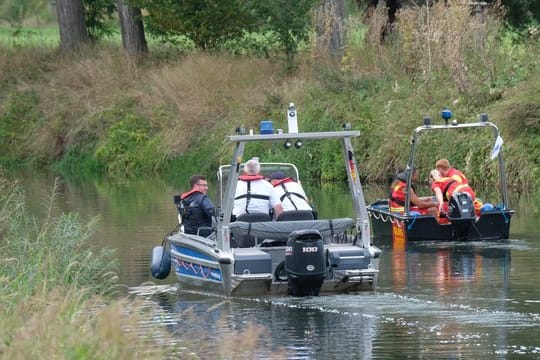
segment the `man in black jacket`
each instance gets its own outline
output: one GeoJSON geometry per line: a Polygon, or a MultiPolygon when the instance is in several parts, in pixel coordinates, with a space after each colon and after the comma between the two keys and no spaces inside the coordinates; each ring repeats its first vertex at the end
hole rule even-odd
{"type": "Polygon", "coordinates": [[[211,234],[212,220],[215,215],[215,209],[213,204],[206,194],[208,190],[208,184],[206,178],[202,175],[193,175],[190,179],[191,190],[182,194],[179,203],[177,204],[178,210],[181,216],[184,232],[190,234],[198,234],[202,236],[207,236],[211,234]]]}

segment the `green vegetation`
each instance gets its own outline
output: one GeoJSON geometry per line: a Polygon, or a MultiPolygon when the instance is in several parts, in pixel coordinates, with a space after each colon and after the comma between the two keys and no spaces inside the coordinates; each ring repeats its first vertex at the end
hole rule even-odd
{"type": "MultiPolygon", "coordinates": [[[[187,312],[182,315],[184,321],[190,320],[190,332],[183,327],[176,332],[170,331],[157,321],[153,323],[149,320],[161,317],[160,308],[153,302],[144,300],[144,295],[134,298],[126,296],[117,280],[118,265],[111,250],[93,248],[87,242],[92,231],[96,227],[97,218],[86,224],[81,222],[75,213],[53,216],[57,191],[61,183],[57,180],[51,191],[51,196],[44,204],[48,214],[42,219],[38,219],[29,214],[25,206],[25,195],[20,186],[4,178],[0,169],[0,320],[0,359],[34,359],[44,357],[58,359],[149,359],[182,358],[195,359],[208,358],[225,359],[243,357],[258,358],[260,352],[269,353],[268,349],[257,342],[264,336],[264,328],[248,323],[244,329],[224,338],[217,337],[212,343],[207,341],[207,323],[192,316],[187,312]]],[[[273,358],[278,359],[286,357],[278,352],[273,358]]],[[[223,333],[232,334],[229,329],[223,333]]]]}
{"type": "MultiPolygon", "coordinates": [[[[95,222],[81,224],[76,214],[63,214],[57,217],[47,216],[43,221],[32,217],[25,208],[24,194],[19,186],[6,180],[0,174],[0,247],[2,251],[0,258],[0,287],[0,320],[2,324],[0,331],[0,358],[40,358],[45,354],[51,358],[102,359],[133,358],[135,354],[159,355],[159,349],[148,350],[149,339],[137,338],[121,329],[125,326],[134,326],[141,313],[129,316],[125,313],[126,303],[121,301],[110,303],[110,296],[118,293],[119,288],[116,283],[116,264],[110,251],[89,248],[85,242],[95,222]]],[[[53,187],[51,196],[46,205],[51,215],[57,188],[53,187]]]]}
{"type": "MultiPolygon", "coordinates": [[[[295,72],[274,58],[260,58],[257,46],[238,50],[247,43],[231,41],[234,50],[209,53],[187,48],[172,48],[155,42],[144,62],[135,64],[119,53],[117,44],[101,44],[80,54],[60,58],[54,47],[30,45],[7,48],[0,56],[0,116],[1,160],[4,164],[29,163],[35,166],[53,166],[64,172],[104,173],[113,176],[136,176],[152,172],[167,177],[171,174],[196,172],[214,173],[216,165],[230,162],[229,150],[223,145],[224,136],[233,133],[238,126],[256,130],[261,119],[273,119],[275,128],[286,128],[285,108],[291,100],[297,105],[301,130],[337,130],[346,121],[364,134],[355,144],[361,174],[368,182],[383,182],[406,163],[410,134],[426,114],[437,122],[442,108],[451,108],[459,122],[476,120],[479,113],[487,113],[502,131],[510,186],[513,191],[525,191],[538,187],[538,142],[535,129],[540,110],[536,104],[540,89],[540,38],[535,31],[514,31],[505,26],[495,8],[478,19],[465,6],[440,2],[429,8],[402,8],[393,31],[382,40],[380,29],[381,17],[376,13],[366,19],[351,15],[346,21],[347,40],[342,58],[324,57],[316,46],[306,47],[297,54],[295,72]]],[[[430,149],[417,159],[421,169],[430,169],[437,157],[446,157],[465,170],[474,183],[489,185],[495,181],[494,162],[487,160],[490,144],[472,145],[478,152],[470,152],[470,139],[461,135],[451,138],[427,140],[422,144],[430,149]]],[[[326,181],[343,179],[335,158],[336,148],[307,143],[302,151],[284,150],[280,143],[245,155],[264,159],[294,161],[303,169],[310,169],[304,178],[326,181]],[[322,165],[316,169],[307,165],[315,162],[322,165]]]]}

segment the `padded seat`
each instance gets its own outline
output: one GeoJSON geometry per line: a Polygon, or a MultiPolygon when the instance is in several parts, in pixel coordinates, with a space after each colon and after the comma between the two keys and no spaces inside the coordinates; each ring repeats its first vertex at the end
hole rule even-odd
{"type": "MultiPolygon", "coordinates": [[[[236,219],[236,221],[249,222],[247,223],[260,222],[268,222],[273,220],[270,215],[266,213],[244,213],[246,214],[239,215],[236,219]]],[[[249,235],[241,235],[235,234],[232,242],[231,243],[231,247],[247,248],[255,246],[256,242],[256,237],[249,235]]]]}
{"type": "Polygon", "coordinates": [[[280,214],[280,216],[275,220],[278,221],[288,221],[309,220],[314,220],[314,218],[313,211],[309,210],[293,210],[289,211],[285,211],[280,214]]]}

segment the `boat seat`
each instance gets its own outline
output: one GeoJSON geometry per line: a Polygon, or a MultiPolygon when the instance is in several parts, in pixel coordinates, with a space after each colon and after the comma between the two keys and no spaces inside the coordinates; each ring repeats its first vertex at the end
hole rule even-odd
{"type": "MultiPolygon", "coordinates": [[[[233,234],[233,239],[231,242],[231,247],[247,248],[255,246],[256,242],[256,237],[250,235],[242,234],[233,234]]],[[[273,220],[270,215],[266,213],[244,213],[246,214],[239,215],[236,219],[236,221],[241,221],[250,223],[257,222],[269,222],[273,220]]]]}
{"type": "Polygon", "coordinates": [[[312,210],[292,210],[290,211],[286,211],[282,212],[278,218],[277,217],[276,221],[288,221],[309,220],[314,220],[315,218],[312,210]]]}

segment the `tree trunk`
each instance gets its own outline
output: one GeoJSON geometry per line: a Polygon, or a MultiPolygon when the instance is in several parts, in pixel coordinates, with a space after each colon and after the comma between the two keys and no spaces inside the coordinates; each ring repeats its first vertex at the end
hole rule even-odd
{"type": "Polygon", "coordinates": [[[317,48],[322,52],[330,55],[333,57],[338,58],[342,53],[344,41],[344,0],[324,0],[322,3],[316,16],[317,40],[317,48]]]}
{"type": "Polygon", "coordinates": [[[68,52],[79,51],[82,47],[90,42],[85,21],[85,11],[83,5],[82,0],[57,0],[57,13],[59,26],[60,44],[60,48],[61,52],[68,52]]]}
{"type": "Polygon", "coordinates": [[[117,6],[121,31],[123,50],[130,56],[134,56],[136,57],[147,53],[147,45],[145,37],[144,27],[142,20],[142,16],[140,8],[135,8],[128,6],[124,0],[117,0],[117,6]]]}

